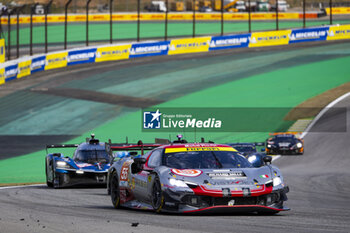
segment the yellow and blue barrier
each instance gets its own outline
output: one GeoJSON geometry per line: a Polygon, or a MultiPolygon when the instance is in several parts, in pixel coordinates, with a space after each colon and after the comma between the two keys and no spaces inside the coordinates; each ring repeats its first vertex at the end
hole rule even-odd
{"type": "Polygon", "coordinates": [[[51,53],[44,55],[40,55],[29,57],[25,57],[0,64],[0,85],[15,79],[24,77],[36,72],[80,64],[108,61],[123,60],[149,56],[159,56],[203,52],[224,49],[245,48],[284,45],[307,42],[350,39],[350,25],[338,25],[301,29],[297,29],[249,33],[245,34],[218,36],[212,36],[195,38],[175,39],[167,41],[157,41],[138,43],[109,45],[76,49],[51,53]]]}

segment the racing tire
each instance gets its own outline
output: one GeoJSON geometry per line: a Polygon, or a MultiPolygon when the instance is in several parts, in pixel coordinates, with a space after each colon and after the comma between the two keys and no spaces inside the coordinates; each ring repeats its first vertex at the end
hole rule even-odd
{"type": "Polygon", "coordinates": [[[53,187],[53,183],[48,180],[48,172],[47,165],[47,161],[45,161],[45,165],[46,179],[46,183],[48,187],[52,188],[53,187]]]}
{"type": "Polygon", "coordinates": [[[163,192],[161,188],[161,184],[158,176],[156,176],[154,180],[154,183],[152,189],[152,205],[155,211],[155,212],[159,213],[162,211],[164,204],[164,197],[163,192]]]}
{"type": "Polygon", "coordinates": [[[118,176],[116,172],[113,172],[113,174],[111,176],[110,186],[110,190],[111,200],[114,207],[115,208],[119,208],[120,206],[120,194],[119,183],[118,176]]]}
{"type": "Polygon", "coordinates": [[[59,174],[58,177],[55,171],[54,172],[54,168],[52,165],[52,172],[53,182],[52,180],[53,184],[53,188],[56,189],[60,188],[60,178],[59,174]]]}

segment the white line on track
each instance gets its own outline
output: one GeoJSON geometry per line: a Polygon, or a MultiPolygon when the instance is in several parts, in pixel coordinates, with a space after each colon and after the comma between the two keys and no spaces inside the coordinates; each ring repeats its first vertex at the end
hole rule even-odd
{"type": "Polygon", "coordinates": [[[46,186],[46,184],[36,184],[32,185],[26,185],[10,186],[0,187],[0,190],[5,189],[12,189],[16,188],[31,187],[39,187],[46,186]]]}
{"type": "MultiPolygon", "coordinates": [[[[308,132],[315,124],[328,110],[328,109],[332,107],[344,99],[350,96],[350,92],[347,93],[339,97],[330,103],[320,111],[320,112],[309,125],[304,131],[301,135],[300,137],[303,138],[307,135],[308,132]]],[[[279,155],[275,156],[273,156],[272,161],[276,160],[282,157],[279,155]]]]}
{"type": "Polygon", "coordinates": [[[321,111],[315,118],[311,123],[305,130],[300,137],[303,138],[307,135],[308,132],[314,125],[328,110],[328,108],[330,108],[344,99],[350,96],[350,92],[347,93],[339,97],[330,103],[324,108],[321,111]]]}

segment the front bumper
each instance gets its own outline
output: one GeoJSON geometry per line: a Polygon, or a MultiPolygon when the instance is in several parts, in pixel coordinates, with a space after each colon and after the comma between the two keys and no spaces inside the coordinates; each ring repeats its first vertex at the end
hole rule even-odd
{"type": "Polygon", "coordinates": [[[169,212],[187,213],[200,212],[262,212],[276,212],[289,210],[289,208],[283,205],[283,202],[287,200],[286,194],[290,189],[286,187],[280,190],[272,191],[271,193],[258,196],[248,196],[244,197],[240,196],[221,197],[217,197],[205,195],[196,195],[192,193],[178,193],[175,196],[173,192],[165,192],[165,204],[163,210],[169,212]]]}
{"type": "Polygon", "coordinates": [[[302,154],[303,152],[303,147],[301,148],[294,148],[296,149],[286,148],[275,147],[273,148],[266,148],[266,154],[302,154]]]}
{"type": "Polygon", "coordinates": [[[62,187],[76,186],[83,185],[98,185],[105,186],[107,182],[107,171],[103,172],[85,172],[82,174],[80,174],[75,171],[60,170],[56,170],[56,177],[58,177],[57,182],[60,184],[57,186],[62,187]]]}

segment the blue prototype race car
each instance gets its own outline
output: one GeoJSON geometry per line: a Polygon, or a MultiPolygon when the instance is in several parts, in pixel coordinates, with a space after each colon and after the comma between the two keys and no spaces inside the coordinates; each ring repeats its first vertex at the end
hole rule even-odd
{"type": "Polygon", "coordinates": [[[47,187],[56,188],[79,185],[106,185],[106,176],[112,161],[113,161],[108,144],[103,142],[99,142],[99,140],[94,138],[94,134],[92,134],[90,139],[83,143],[79,144],[53,145],[47,145],[45,149],[54,148],[76,148],[76,149],[72,158],[65,156],[61,153],[48,153],[45,159],[47,187]]]}

